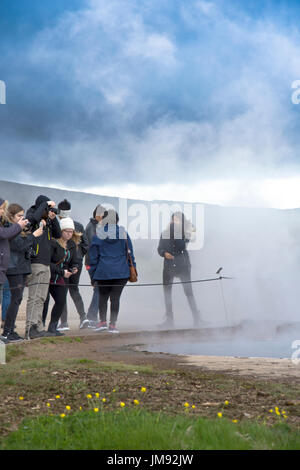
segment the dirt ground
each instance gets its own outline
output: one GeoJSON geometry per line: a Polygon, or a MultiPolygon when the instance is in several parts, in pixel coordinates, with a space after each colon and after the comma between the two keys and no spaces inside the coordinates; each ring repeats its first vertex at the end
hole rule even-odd
{"type": "MultiPolygon", "coordinates": [[[[9,345],[7,349],[7,364],[0,366],[0,436],[17,427],[22,418],[47,413],[51,410],[54,414],[64,412],[67,404],[74,410],[84,409],[96,401],[86,399],[87,394],[99,393],[100,399],[105,398],[101,405],[108,409],[117,408],[122,400],[128,406],[133,406],[133,399],[139,400],[141,406],[154,411],[164,411],[168,413],[190,413],[201,416],[216,417],[218,412],[222,412],[225,418],[241,420],[253,419],[272,424],[281,420],[298,429],[300,425],[300,365],[294,365],[289,359],[237,358],[202,356],[187,356],[147,352],[147,344],[154,341],[173,340],[187,333],[183,331],[155,332],[127,332],[116,335],[97,333],[92,330],[70,331],[62,338],[45,338],[9,345]],[[147,392],[141,392],[141,387],[145,387],[147,392]]],[[[204,332],[192,331],[188,333],[201,336],[204,332]]]]}

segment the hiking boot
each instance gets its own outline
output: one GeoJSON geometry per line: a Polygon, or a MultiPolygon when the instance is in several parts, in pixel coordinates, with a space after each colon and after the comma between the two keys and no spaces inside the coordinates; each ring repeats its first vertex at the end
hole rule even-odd
{"type": "Polygon", "coordinates": [[[65,336],[65,334],[59,331],[58,332],[57,326],[57,322],[50,322],[48,328],[47,336],[65,336]]]}
{"type": "Polygon", "coordinates": [[[119,333],[119,332],[115,325],[114,324],[110,324],[108,330],[109,333],[119,333]]]}
{"type": "Polygon", "coordinates": [[[103,331],[108,329],[107,324],[107,322],[106,321],[102,321],[101,323],[101,321],[96,325],[95,330],[96,331],[103,331]]]}
{"type": "Polygon", "coordinates": [[[61,323],[57,328],[58,331],[69,331],[70,329],[67,323],[61,323]]]}
{"type": "Polygon", "coordinates": [[[53,335],[58,336],[65,336],[65,333],[63,333],[60,331],[56,330],[54,334],[53,332],[53,335]]]}
{"type": "MultiPolygon", "coordinates": [[[[40,333],[37,329],[37,325],[32,325],[29,330],[28,335],[29,338],[31,339],[35,339],[40,338],[45,336],[45,332],[44,331],[40,331],[40,333]]],[[[27,335],[26,336],[27,338],[27,335]]]]}
{"type": "Polygon", "coordinates": [[[88,328],[89,324],[89,321],[87,317],[85,316],[80,318],[80,323],[79,327],[80,329],[84,329],[88,328]]]}

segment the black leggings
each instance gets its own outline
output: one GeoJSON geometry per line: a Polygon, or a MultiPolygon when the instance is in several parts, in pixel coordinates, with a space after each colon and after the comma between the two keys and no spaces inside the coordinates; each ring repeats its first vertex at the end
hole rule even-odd
{"type": "Polygon", "coordinates": [[[188,268],[178,274],[170,270],[164,269],[163,274],[163,285],[165,304],[166,312],[166,316],[169,320],[173,319],[172,294],[172,284],[174,281],[174,277],[178,277],[183,284],[182,284],[184,292],[187,298],[194,319],[196,322],[199,318],[199,313],[193,292],[192,285],[189,281],[191,281],[191,270],[188,268]]]}
{"type": "Polygon", "coordinates": [[[49,300],[51,295],[55,303],[52,309],[51,314],[51,318],[50,323],[52,327],[56,328],[59,320],[63,311],[66,301],[67,293],[68,289],[66,285],[60,285],[50,284],[47,298],[45,302],[44,311],[48,309],[49,300]]]}
{"type": "Polygon", "coordinates": [[[105,322],[107,318],[108,299],[110,299],[111,306],[110,309],[110,324],[115,324],[117,320],[119,311],[120,303],[120,298],[123,290],[128,280],[127,278],[125,279],[121,279],[99,280],[97,282],[99,290],[99,305],[100,321],[105,322]]]}
{"type": "MultiPolygon", "coordinates": [[[[79,283],[82,270],[82,265],[78,267],[78,272],[67,279],[65,279],[66,284],[67,284],[70,295],[75,305],[77,311],[80,317],[81,318],[85,316],[85,312],[83,300],[79,291],[78,283],[79,285],[79,283]]],[[[67,315],[68,317],[67,308],[67,303],[65,303],[65,305],[61,318],[61,323],[67,323],[67,315]]]]}
{"type": "Polygon", "coordinates": [[[5,337],[14,330],[15,323],[19,309],[19,307],[22,301],[25,284],[27,275],[20,274],[22,275],[7,275],[8,282],[10,287],[11,299],[9,306],[7,310],[3,333],[5,337]]]}

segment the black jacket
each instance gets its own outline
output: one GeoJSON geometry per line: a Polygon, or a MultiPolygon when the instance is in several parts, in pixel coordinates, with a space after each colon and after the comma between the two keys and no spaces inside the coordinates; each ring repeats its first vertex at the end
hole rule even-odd
{"type": "Polygon", "coordinates": [[[77,248],[77,255],[78,261],[81,265],[82,263],[83,257],[87,254],[89,246],[89,241],[86,234],[83,226],[81,223],[74,221],[75,228],[75,232],[82,233],[81,240],[81,241],[77,248]]]}
{"type": "Polygon", "coordinates": [[[51,282],[56,283],[60,279],[64,277],[64,270],[71,270],[75,267],[78,267],[77,250],[76,244],[73,240],[69,240],[67,244],[67,251],[59,244],[57,240],[51,240],[51,260],[50,264],[51,276],[51,282]]]}
{"type": "MultiPolygon", "coordinates": [[[[61,236],[61,231],[59,223],[57,218],[53,219],[47,218],[47,224],[43,231],[43,234],[39,237],[35,238],[34,249],[36,255],[31,260],[32,263],[39,263],[48,266],[50,265],[51,251],[51,239],[54,238],[59,239],[61,236]]],[[[47,201],[43,201],[39,206],[32,206],[27,212],[25,217],[30,221],[32,232],[39,228],[39,224],[48,206],[47,201]]]]}
{"type": "Polygon", "coordinates": [[[13,224],[11,225],[7,223],[3,224],[0,223],[0,284],[4,284],[6,280],[5,274],[9,265],[10,257],[10,245],[9,241],[14,237],[18,235],[22,230],[21,226],[18,224],[13,224]]]}
{"type": "Polygon", "coordinates": [[[7,271],[7,275],[17,275],[21,274],[25,275],[31,273],[31,268],[30,251],[34,244],[35,238],[32,234],[25,236],[24,237],[21,233],[14,238],[10,241],[10,259],[9,266],[7,271]]]}
{"type": "Polygon", "coordinates": [[[174,235],[171,229],[171,233],[164,231],[161,236],[158,248],[158,252],[160,256],[164,257],[164,270],[166,270],[174,273],[174,274],[183,272],[190,269],[191,266],[188,251],[185,249],[189,241],[183,235],[182,238],[174,238],[174,235]],[[165,253],[167,252],[174,256],[174,259],[165,259],[165,253]]]}
{"type": "MultiPolygon", "coordinates": [[[[90,247],[93,239],[96,234],[96,230],[98,223],[96,219],[92,218],[90,218],[90,222],[88,223],[86,227],[85,232],[88,242],[88,246],[90,247]]],[[[86,266],[90,266],[91,260],[90,262],[89,250],[88,250],[85,257],[85,264],[86,266]]]]}

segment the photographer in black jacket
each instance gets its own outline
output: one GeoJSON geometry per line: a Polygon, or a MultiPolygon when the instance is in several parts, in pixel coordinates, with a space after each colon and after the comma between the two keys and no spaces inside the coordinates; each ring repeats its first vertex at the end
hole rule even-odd
{"type": "MultiPolygon", "coordinates": [[[[87,254],[89,243],[83,226],[81,223],[74,221],[74,225],[75,233],[80,234],[80,241],[77,248],[78,271],[66,280],[66,284],[68,285],[68,289],[75,306],[80,319],[79,329],[86,328],[90,325],[86,315],[83,301],[79,289],[79,285],[83,264],[83,257],[87,254]]],[[[59,213],[58,211],[58,217],[61,223],[66,218],[71,218],[71,203],[65,199],[58,204],[59,213]]],[[[70,329],[68,325],[67,301],[66,303],[60,319],[60,324],[58,327],[58,331],[65,331],[70,329]]]]}
{"type": "MultiPolygon", "coordinates": [[[[11,299],[6,314],[3,332],[3,336],[10,342],[23,340],[14,330],[15,324],[20,304],[22,300],[27,276],[31,273],[30,253],[35,239],[36,238],[42,235],[43,229],[39,228],[31,234],[31,233],[25,230],[12,239],[10,241],[10,260],[6,274],[11,291],[11,299]]],[[[10,226],[22,220],[24,215],[24,209],[19,204],[13,203],[8,206],[7,213],[7,218],[10,226]]]]}
{"type": "Polygon", "coordinates": [[[77,273],[78,269],[77,250],[80,240],[80,234],[76,233],[74,223],[72,219],[68,217],[62,219],[60,223],[62,233],[60,239],[51,241],[51,276],[48,296],[44,306],[43,319],[45,322],[47,313],[50,295],[51,295],[55,303],[51,312],[51,319],[48,328],[49,335],[63,336],[64,334],[57,329],[57,326],[65,305],[68,288],[68,280],[77,273]]]}
{"type": "Polygon", "coordinates": [[[31,261],[31,269],[32,273],[28,276],[28,297],[26,311],[26,329],[25,334],[26,338],[32,339],[47,335],[43,328],[42,316],[45,301],[47,297],[49,287],[50,275],[51,243],[52,238],[61,238],[61,232],[59,224],[56,216],[55,202],[50,200],[47,196],[40,195],[36,200],[34,205],[27,211],[26,216],[31,225],[31,231],[34,231],[40,227],[43,228],[43,234],[35,239],[31,261]]]}

